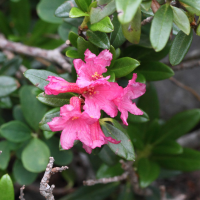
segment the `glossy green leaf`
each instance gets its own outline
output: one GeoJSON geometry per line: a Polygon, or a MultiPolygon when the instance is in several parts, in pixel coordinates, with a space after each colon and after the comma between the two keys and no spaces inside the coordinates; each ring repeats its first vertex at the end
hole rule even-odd
{"type": "Polygon", "coordinates": [[[120,176],[124,172],[122,168],[120,163],[117,164],[111,167],[105,164],[102,164],[98,170],[96,176],[97,179],[103,178],[107,178],[116,176],[120,176]]]}
{"type": "Polygon", "coordinates": [[[173,6],[171,6],[173,10],[174,22],[179,28],[180,29],[186,34],[189,35],[190,31],[190,23],[188,18],[186,14],[180,9],[173,6]]]}
{"type": "Polygon", "coordinates": [[[161,133],[159,137],[157,137],[157,139],[156,143],[159,143],[165,140],[174,139],[176,139],[189,132],[200,120],[200,109],[191,109],[193,110],[188,110],[177,114],[174,116],[163,125],[160,131],[161,133]]]}
{"type": "Polygon", "coordinates": [[[68,39],[69,39],[71,44],[75,47],[77,48],[77,40],[79,36],[77,35],[79,34],[77,34],[72,31],[70,31],[69,34],[68,39]]]}
{"type": "Polygon", "coordinates": [[[198,9],[196,10],[200,11],[200,0],[181,0],[179,1],[187,5],[192,7],[193,8],[198,9]]]}
{"type": "Polygon", "coordinates": [[[177,65],[183,60],[189,49],[191,45],[193,38],[193,32],[192,29],[189,35],[187,35],[181,31],[178,33],[173,42],[169,53],[169,59],[171,64],[173,65],[177,65]]]}
{"type": "Polygon", "coordinates": [[[1,155],[0,156],[0,169],[5,170],[7,168],[10,158],[10,152],[8,146],[8,142],[6,141],[1,141],[0,144],[0,151],[2,151],[1,155]]]}
{"type": "Polygon", "coordinates": [[[170,155],[179,154],[183,153],[183,149],[181,145],[176,142],[172,140],[168,140],[170,141],[165,141],[156,146],[153,147],[152,152],[155,155],[170,155]]]}
{"type": "Polygon", "coordinates": [[[148,62],[141,62],[141,64],[134,72],[138,73],[138,72],[142,74],[143,75],[147,81],[156,81],[160,80],[167,79],[174,75],[174,73],[172,69],[166,65],[160,62],[152,61],[148,62]]]}
{"type": "Polygon", "coordinates": [[[197,28],[196,33],[199,37],[200,35],[200,23],[197,28]]]}
{"type": "Polygon", "coordinates": [[[149,121],[149,117],[147,113],[143,111],[143,115],[136,115],[129,113],[128,116],[128,121],[132,123],[144,123],[148,121],[149,121]]]}
{"type": "Polygon", "coordinates": [[[75,1],[78,6],[82,11],[87,12],[90,5],[92,1],[93,0],[83,0],[85,1],[81,0],[75,0],[75,1]]]}
{"type": "Polygon", "coordinates": [[[84,54],[87,48],[88,49],[93,53],[95,53],[97,56],[99,53],[98,48],[90,42],[88,41],[87,41],[81,37],[78,37],[77,41],[77,45],[79,57],[79,59],[80,57],[83,61],[85,56],[84,55],[84,54]]]}
{"type": "Polygon", "coordinates": [[[19,84],[17,80],[11,77],[7,76],[0,76],[0,97],[3,97],[8,95],[16,90],[19,86],[19,84]]]}
{"type": "Polygon", "coordinates": [[[51,110],[46,113],[42,119],[39,124],[40,129],[44,130],[45,131],[51,131],[51,129],[50,129],[48,124],[46,123],[52,121],[53,118],[56,117],[60,116],[60,108],[55,108],[51,110]]]}
{"type": "Polygon", "coordinates": [[[45,142],[49,148],[51,153],[51,156],[54,157],[55,161],[55,164],[62,166],[67,165],[71,163],[73,158],[73,154],[71,150],[67,150],[61,151],[59,149],[59,139],[55,137],[52,137],[52,138],[46,141],[45,142]]]}
{"type": "Polygon", "coordinates": [[[137,67],[141,64],[136,60],[128,57],[124,57],[124,58],[117,59],[114,63],[114,65],[110,70],[115,73],[116,78],[119,78],[127,75],[131,72],[137,67]]]}
{"type": "Polygon", "coordinates": [[[76,5],[75,4],[74,0],[68,0],[64,2],[63,0],[60,4],[63,3],[63,4],[59,6],[55,11],[54,9],[55,13],[55,16],[58,17],[62,18],[67,17],[69,17],[69,13],[72,7],[76,5]]]}
{"type": "Polygon", "coordinates": [[[6,174],[2,176],[0,180],[0,192],[1,190],[0,200],[14,200],[15,198],[14,191],[14,187],[11,179],[9,175],[7,174],[6,174]]]}
{"type": "Polygon", "coordinates": [[[22,108],[23,114],[25,118],[28,123],[34,130],[38,130],[39,128],[39,123],[42,118],[46,112],[47,110],[47,106],[38,101],[36,97],[36,92],[38,89],[33,86],[29,86],[25,85],[27,86],[23,86],[20,91],[20,100],[22,108]]]}
{"type": "Polygon", "coordinates": [[[30,69],[28,70],[24,73],[24,75],[25,77],[30,80],[32,84],[33,84],[40,89],[44,91],[44,86],[45,86],[50,82],[45,80],[49,77],[47,76],[58,76],[56,77],[60,76],[52,72],[44,70],[30,69]]]}
{"type": "Polygon", "coordinates": [[[16,160],[13,166],[13,174],[16,181],[18,183],[21,185],[28,185],[34,182],[37,177],[38,174],[37,173],[33,173],[26,170],[23,165],[21,161],[20,160],[16,160]]]}
{"type": "Polygon", "coordinates": [[[134,44],[138,44],[140,40],[141,30],[141,12],[140,8],[139,8],[136,13],[134,17],[129,23],[122,25],[122,30],[125,37],[128,41],[134,44]]]}
{"type": "Polygon", "coordinates": [[[46,167],[49,161],[50,153],[49,149],[46,144],[39,139],[37,138],[33,138],[30,142],[24,149],[22,153],[22,161],[23,165],[28,171],[36,173],[41,172],[46,169],[46,167]]]}
{"type": "Polygon", "coordinates": [[[23,114],[22,110],[21,105],[16,105],[15,107],[14,105],[13,111],[13,115],[14,119],[20,121],[24,123],[26,123],[26,121],[23,115],[23,114]]]}
{"type": "Polygon", "coordinates": [[[29,31],[30,25],[30,14],[31,10],[30,1],[28,0],[21,0],[17,2],[10,2],[11,15],[12,21],[12,26],[16,29],[19,34],[24,36],[29,31]]]}
{"type": "Polygon", "coordinates": [[[84,12],[78,8],[74,7],[70,10],[69,17],[74,18],[86,16],[90,16],[90,15],[84,12]]]}
{"type": "Polygon", "coordinates": [[[88,25],[90,30],[94,31],[98,31],[108,33],[112,32],[114,29],[114,27],[109,17],[106,17],[104,18],[100,21],[94,24],[88,25]]]}
{"type": "Polygon", "coordinates": [[[115,1],[113,0],[109,1],[111,2],[106,3],[107,5],[102,8],[98,7],[96,8],[92,8],[90,12],[90,20],[91,24],[92,24],[96,23],[100,21],[104,18],[114,13],[116,9],[115,5],[115,1]]]}
{"type": "Polygon", "coordinates": [[[98,155],[103,162],[107,165],[112,166],[117,164],[118,162],[119,164],[119,160],[117,155],[106,145],[105,144],[101,150],[98,155]]]}
{"type": "MultiPolygon", "coordinates": [[[[37,12],[40,18],[45,21],[47,22],[54,23],[58,23],[56,24],[62,23],[62,19],[59,18],[55,16],[55,12],[58,7],[66,1],[64,0],[60,0],[52,1],[50,4],[49,0],[42,0],[38,3],[37,8],[37,12]]],[[[58,16],[61,12],[62,14],[61,10],[59,13],[57,10],[56,15],[58,16]]],[[[67,5],[69,6],[70,5],[70,1],[67,5]]]]}
{"type": "Polygon", "coordinates": [[[151,8],[152,0],[146,0],[148,1],[143,1],[141,4],[142,9],[143,8],[147,11],[151,8]]]}
{"type": "Polygon", "coordinates": [[[110,82],[115,82],[116,79],[115,74],[115,73],[111,71],[108,71],[102,75],[105,77],[109,76],[111,77],[107,80],[110,82]]]}
{"type": "Polygon", "coordinates": [[[127,133],[113,126],[112,125],[105,122],[101,124],[102,128],[102,129],[104,133],[107,137],[111,137],[117,140],[118,141],[122,140],[121,141],[119,144],[108,143],[108,145],[114,153],[128,160],[134,160],[135,158],[135,156],[132,143],[127,133]]]}
{"type": "Polygon", "coordinates": [[[118,14],[119,21],[123,24],[129,23],[132,20],[136,13],[142,1],[143,0],[133,0],[135,1],[130,0],[126,0],[120,1],[122,0],[116,0],[116,6],[118,14]]]}
{"type": "Polygon", "coordinates": [[[173,11],[169,4],[165,4],[161,6],[155,14],[155,15],[152,22],[150,34],[150,40],[152,45],[156,52],[161,51],[165,46],[169,38],[171,32],[173,21],[173,11]]]}
{"type": "Polygon", "coordinates": [[[72,96],[75,96],[71,93],[61,93],[57,95],[47,95],[43,92],[41,93],[37,96],[37,98],[38,100],[43,103],[54,107],[61,107],[66,104],[69,104],[69,101],[72,96]]]}
{"type": "Polygon", "coordinates": [[[143,110],[148,114],[150,120],[152,120],[156,118],[159,118],[159,102],[156,90],[153,84],[149,84],[146,89],[147,89],[144,95],[142,95],[139,99],[137,106],[143,110]]]}
{"type": "Polygon", "coordinates": [[[28,127],[23,123],[19,121],[11,121],[1,126],[0,131],[1,135],[8,140],[12,142],[17,142],[15,143],[22,142],[31,138],[31,131],[29,127],[28,127]]]}
{"type": "Polygon", "coordinates": [[[144,188],[151,184],[158,176],[160,171],[160,167],[154,162],[149,160],[150,159],[144,158],[143,158],[138,161],[138,170],[140,186],[143,188],[144,188]]]}
{"type": "Polygon", "coordinates": [[[57,132],[47,131],[43,131],[43,136],[44,134],[45,139],[51,139],[49,138],[53,137],[53,135],[57,132]]]}
{"type": "Polygon", "coordinates": [[[10,98],[11,97],[6,96],[8,97],[4,97],[0,98],[0,108],[7,109],[13,108],[12,107],[12,102],[10,98]]]}
{"type": "Polygon", "coordinates": [[[87,187],[89,186],[83,186],[81,187],[71,194],[69,194],[66,196],[61,198],[60,200],[95,200],[93,199],[103,200],[107,198],[108,196],[114,192],[119,184],[119,183],[114,182],[116,183],[102,184],[93,186],[87,187]]]}
{"type": "Polygon", "coordinates": [[[86,35],[87,35],[88,40],[95,45],[100,48],[105,49],[109,49],[110,47],[110,42],[108,37],[106,33],[95,31],[97,32],[94,32],[90,30],[88,30],[86,35]]]}
{"type": "Polygon", "coordinates": [[[79,55],[77,50],[67,50],[66,52],[66,56],[70,58],[79,58],[79,55]]]}
{"type": "Polygon", "coordinates": [[[182,154],[178,155],[155,156],[154,155],[152,159],[154,160],[160,165],[164,168],[173,170],[188,171],[192,171],[199,170],[200,168],[200,152],[198,151],[186,148],[184,148],[182,154]]]}
{"type": "Polygon", "coordinates": [[[114,31],[112,33],[111,31],[110,38],[110,42],[112,46],[113,44],[113,47],[117,48],[121,46],[126,40],[126,39],[123,34],[122,29],[122,27],[119,21],[118,20],[117,14],[115,12],[114,17],[112,21],[114,27],[114,31]]]}

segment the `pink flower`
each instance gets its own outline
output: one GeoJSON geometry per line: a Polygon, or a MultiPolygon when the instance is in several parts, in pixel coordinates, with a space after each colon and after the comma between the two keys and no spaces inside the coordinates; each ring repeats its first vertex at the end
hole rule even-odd
{"type": "Polygon", "coordinates": [[[85,62],[84,62],[80,59],[76,59],[73,61],[74,65],[75,68],[78,75],[78,78],[76,82],[78,86],[82,88],[90,85],[95,82],[96,83],[103,80],[107,80],[111,77],[110,76],[104,77],[101,75],[107,71],[106,66],[109,66],[111,62],[112,58],[112,54],[107,50],[103,50],[97,57],[95,54],[91,53],[89,49],[87,49],[84,54],[85,56],[85,62]]]}
{"type": "Polygon", "coordinates": [[[119,108],[118,109],[121,113],[121,117],[120,117],[125,125],[128,125],[127,120],[128,116],[128,112],[129,112],[135,115],[143,115],[143,112],[138,108],[137,108],[136,104],[132,102],[132,100],[137,98],[144,94],[146,90],[146,85],[142,83],[135,82],[137,75],[138,74],[134,73],[131,81],[130,79],[129,82],[126,88],[123,89],[123,92],[120,97],[119,97],[115,99],[114,100],[115,105],[119,108]]]}
{"type": "Polygon", "coordinates": [[[77,97],[72,97],[70,100],[70,104],[62,106],[60,110],[60,117],[55,117],[52,121],[47,123],[52,131],[61,131],[62,129],[61,140],[60,138],[62,148],[65,149],[69,149],[74,146],[73,145],[75,140],[80,140],[83,144],[83,146],[86,150],[86,152],[91,153],[91,150],[97,147],[101,147],[102,145],[107,144],[108,141],[117,144],[120,142],[115,140],[110,137],[105,137],[100,127],[99,123],[96,119],[88,117],[90,116],[85,112],[81,113],[81,100],[77,97]]]}
{"type": "Polygon", "coordinates": [[[49,95],[58,95],[60,93],[72,92],[79,93],[79,94],[83,92],[85,90],[78,87],[76,83],[72,83],[68,82],[62,78],[53,76],[48,76],[48,79],[45,80],[50,81],[49,84],[44,87],[45,91],[46,94],[49,95]]]}

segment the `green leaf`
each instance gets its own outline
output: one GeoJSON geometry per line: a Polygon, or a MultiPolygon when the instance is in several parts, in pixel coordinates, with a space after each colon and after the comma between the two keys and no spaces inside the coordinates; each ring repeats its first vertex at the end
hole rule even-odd
{"type": "Polygon", "coordinates": [[[174,75],[174,73],[172,69],[166,65],[160,62],[152,61],[148,62],[141,62],[141,65],[133,72],[138,73],[138,72],[142,74],[143,74],[147,82],[148,81],[155,81],[167,79],[174,75]]]}
{"type": "Polygon", "coordinates": [[[17,142],[22,142],[31,138],[31,130],[23,123],[19,121],[11,121],[1,126],[0,131],[1,135],[8,140],[12,142],[19,143],[17,142]]]}
{"type": "Polygon", "coordinates": [[[70,31],[69,34],[68,38],[70,41],[70,42],[73,46],[77,48],[77,40],[79,36],[75,33],[72,31],[70,31]]]}
{"type": "MultiPolygon", "coordinates": [[[[57,7],[56,11],[53,9],[52,10],[53,13],[55,11],[55,16],[58,17],[62,18],[67,17],[69,17],[69,13],[72,7],[76,5],[75,4],[74,0],[69,0],[65,2],[64,1],[60,1],[61,3],[64,2],[61,6],[60,3],[59,4],[60,6],[58,7],[57,5],[56,9],[57,7]]],[[[55,21],[55,18],[54,19],[55,21]]]]}
{"type": "Polygon", "coordinates": [[[69,17],[74,18],[86,16],[90,16],[90,15],[84,12],[78,8],[74,7],[70,10],[69,17]]]}
{"type": "Polygon", "coordinates": [[[0,20],[1,18],[0,22],[1,32],[2,33],[6,36],[10,35],[11,33],[12,35],[12,31],[8,21],[6,17],[3,13],[3,12],[0,11],[0,20]]]}
{"type": "Polygon", "coordinates": [[[57,132],[47,131],[43,131],[43,136],[44,134],[45,139],[49,139],[57,132]]]}
{"type": "Polygon", "coordinates": [[[141,31],[141,12],[140,8],[139,8],[136,13],[134,17],[129,23],[122,25],[122,30],[125,37],[128,41],[134,44],[135,44],[139,43],[140,39],[141,31]]]}
{"type": "Polygon", "coordinates": [[[138,161],[138,170],[140,185],[143,189],[144,188],[148,186],[158,177],[160,172],[160,168],[155,162],[151,161],[150,160],[146,158],[143,158],[138,161]]]}
{"type": "Polygon", "coordinates": [[[171,64],[173,65],[177,65],[183,60],[189,49],[191,45],[193,38],[193,32],[192,29],[189,35],[187,35],[181,31],[179,31],[179,32],[175,38],[172,44],[169,54],[169,59],[171,64]]]}
{"type": "Polygon", "coordinates": [[[200,35],[200,23],[197,28],[196,33],[199,37],[200,35]]]}
{"type": "Polygon", "coordinates": [[[11,179],[9,175],[7,174],[5,174],[0,180],[0,189],[1,193],[0,200],[13,200],[15,199],[14,194],[14,187],[11,179]]]}
{"type": "Polygon", "coordinates": [[[158,144],[159,143],[165,140],[172,139],[176,139],[189,132],[200,120],[200,109],[191,109],[193,110],[188,110],[177,114],[174,116],[163,125],[160,131],[161,133],[157,139],[156,143],[158,144]]]}
{"type": "Polygon", "coordinates": [[[93,31],[98,31],[108,33],[112,32],[114,29],[114,27],[109,17],[106,17],[104,18],[100,21],[94,24],[88,25],[89,29],[93,31]]]}
{"type": "Polygon", "coordinates": [[[193,1],[189,0],[181,0],[179,1],[187,5],[192,7],[193,8],[198,9],[196,10],[200,11],[200,0],[191,0],[193,1]]]}
{"type": "Polygon", "coordinates": [[[33,173],[26,170],[23,165],[21,161],[20,160],[16,160],[13,166],[13,174],[16,181],[18,183],[21,185],[28,185],[32,183],[36,180],[38,174],[37,173],[33,173]]]}
{"type": "Polygon", "coordinates": [[[98,155],[103,162],[107,165],[112,166],[117,164],[118,162],[119,164],[119,160],[116,154],[111,151],[111,149],[106,145],[104,145],[98,155]]]}
{"type": "MultiPolygon", "coordinates": [[[[62,19],[59,18],[54,15],[55,11],[61,4],[65,2],[65,0],[58,0],[50,2],[48,1],[50,0],[42,0],[38,3],[37,8],[37,13],[39,17],[43,20],[47,22],[59,24],[62,23],[62,19]]],[[[70,5],[70,1],[67,5],[69,6],[70,5]]],[[[58,12],[59,11],[55,12],[58,13],[58,12]]]]}
{"type": "Polygon", "coordinates": [[[13,109],[13,115],[14,119],[20,121],[24,123],[26,123],[26,121],[23,115],[22,108],[21,110],[21,105],[15,105],[13,109]]]}
{"type": "Polygon", "coordinates": [[[198,151],[186,148],[184,148],[183,151],[183,153],[179,155],[157,156],[153,156],[152,159],[154,160],[160,165],[164,168],[173,170],[188,171],[192,171],[199,170],[200,168],[200,152],[198,151]]]}
{"type": "Polygon", "coordinates": [[[152,152],[155,155],[168,155],[168,154],[170,155],[179,154],[183,153],[183,149],[181,145],[176,142],[172,140],[168,140],[170,141],[165,141],[158,145],[153,147],[152,152]]]}
{"type": "Polygon", "coordinates": [[[115,77],[115,73],[111,71],[108,71],[102,75],[105,76],[103,77],[109,76],[111,77],[107,80],[110,82],[115,82],[116,78],[115,77]]]}
{"type": "Polygon", "coordinates": [[[66,51],[66,56],[70,58],[79,58],[79,54],[78,54],[77,50],[70,50],[66,51]]]}
{"type": "Polygon", "coordinates": [[[59,26],[58,31],[59,34],[62,39],[62,40],[66,41],[68,38],[69,32],[72,31],[77,32],[77,28],[70,24],[65,22],[64,22],[59,26]]]}
{"type": "Polygon", "coordinates": [[[17,80],[11,77],[7,76],[0,76],[0,97],[3,97],[8,95],[16,90],[19,86],[19,84],[17,80]]]}
{"type": "Polygon", "coordinates": [[[11,97],[6,96],[8,97],[4,97],[0,98],[0,108],[7,109],[13,108],[12,107],[12,102],[10,98],[11,97]]]}
{"type": "Polygon", "coordinates": [[[180,29],[186,34],[189,35],[190,31],[190,23],[188,18],[186,14],[180,9],[173,6],[171,6],[173,10],[174,22],[179,28],[180,29]]]}
{"type": "Polygon", "coordinates": [[[43,103],[47,105],[49,105],[55,107],[61,107],[66,104],[69,104],[70,98],[75,95],[72,93],[63,93],[56,95],[47,95],[43,92],[41,93],[37,96],[37,98],[38,100],[43,103]]]}
{"type": "Polygon", "coordinates": [[[21,0],[17,2],[10,2],[11,15],[12,19],[12,25],[17,31],[20,35],[24,36],[29,31],[30,25],[30,17],[31,11],[30,4],[29,0],[21,0]]]}
{"type": "Polygon", "coordinates": [[[145,94],[140,97],[138,102],[137,106],[143,110],[148,114],[150,120],[152,120],[156,118],[159,118],[159,102],[156,90],[153,84],[149,84],[146,89],[147,89],[145,94]]]}
{"type": "Polygon", "coordinates": [[[44,91],[44,86],[45,86],[50,82],[45,80],[49,77],[47,76],[54,76],[58,77],[60,76],[52,72],[44,70],[30,69],[28,70],[24,73],[24,76],[31,81],[31,83],[35,85],[35,86],[44,91]]]}
{"type": "MultiPolygon", "coordinates": [[[[132,143],[128,135],[125,131],[123,132],[119,129],[105,122],[101,124],[102,128],[103,131],[106,136],[107,137],[111,137],[117,140],[118,141],[122,141],[118,144],[108,143],[108,145],[114,153],[128,160],[134,160],[135,158],[135,156],[132,143]]],[[[112,121],[114,121],[113,118],[112,121]]]]}
{"type": "Polygon", "coordinates": [[[93,0],[83,0],[85,1],[81,0],[75,0],[75,1],[79,8],[85,12],[87,12],[90,5],[92,1],[93,0]]]}
{"type": "Polygon", "coordinates": [[[143,111],[143,115],[136,115],[129,113],[128,116],[128,122],[135,123],[144,123],[148,121],[149,121],[149,117],[146,112],[143,111]]]}
{"type": "Polygon", "coordinates": [[[98,5],[102,5],[110,3],[112,0],[97,0],[98,4],[98,5]]]}
{"type": "Polygon", "coordinates": [[[92,8],[90,12],[90,20],[91,24],[97,23],[98,22],[102,20],[103,18],[108,16],[114,13],[116,9],[115,5],[115,1],[113,0],[111,0],[111,1],[107,3],[107,5],[102,8],[98,7],[99,8],[92,8]]]}
{"type": "Polygon", "coordinates": [[[126,185],[121,185],[120,190],[122,187],[122,189],[118,195],[118,196],[117,200],[123,200],[121,199],[126,200],[135,200],[133,191],[132,190],[132,186],[129,181],[128,183],[127,181],[126,185]]]}
{"type": "Polygon", "coordinates": [[[110,49],[110,42],[108,37],[106,33],[95,31],[97,32],[93,32],[90,30],[88,30],[86,35],[87,35],[88,40],[95,45],[100,48],[105,49],[110,49]]]}
{"type": "Polygon", "coordinates": [[[98,170],[96,176],[97,179],[103,178],[107,178],[121,175],[124,172],[122,168],[120,163],[117,164],[111,167],[105,164],[102,164],[98,170]]]}
{"type": "Polygon", "coordinates": [[[51,131],[51,129],[50,129],[48,124],[46,123],[52,121],[53,118],[56,117],[60,116],[60,108],[55,108],[51,110],[46,113],[39,124],[40,129],[44,130],[45,131],[51,131]]]}
{"type": "Polygon", "coordinates": [[[37,131],[39,128],[39,123],[42,118],[46,112],[47,110],[47,106],[46,106],[37,100],[36,96],[36,92],[38,89],[32,86],[23,86],[20,91],[20,100],[22,108],[23,114],[25,118],[28,123],[33,129],[37,131]]]}
{"type": "Polygon", "coordinates": [[[126,40],[126,39],[123,34],[122,29],[122,27],[119,21],[118,22],[117,12],[116,14],[115,12],[114,17],[112,21],[114,27],[114,31],[112,33],[111,31],[110,38],[110,42],[112,46],[113,44],[113,47],[117,48],[121,46],[126,40]]]}
{"type": "Polygon", "coordinates": [[[49,160],[50,154],[49,148],[48,148],[46,144],[39,139],[37,138],[33,138],[30,142],[25,148],[22,153],[22,161],[23,165],[28,171],[36,173],[41,172],[45,170],[49,160]]]}
{"type": "Polygon", "coordinates": [[[118,59],[114,62],[114,66],[109,70],[115,73],[116,78],[119,78],[127,75],[132,72],[135,68],[139,66],[140,64],[137,60],[127,57],[122,58],[118,59]]]}
{"type": "Polygon", "coordinates": [[[173,21],[173,11],[169,4],[165,4],[161,6],[155,14],[155,15],[152,22],[150,34],[150,39],[151,43],[154,48],[156,52],[161,51],[165,46],[169,38],[171,32],[173,21]]]}
{"type": "Polygon", "coordinates": [[[71,194],[69,194],[66,196],[61,198],[60,200],[95,200],[93,199],[103,200],[107,198],[108,196],[114,192],[119,184],[119,183],[114,182],[116,183],[110,183],[105,185],[103,184],[93,186],[87,187],[89,186],[83,186],[81,187],[71,194]]]}
{"type": "Polygon", "coordinates": [[[45,142],[49,148],[51,153],[51,156],[54,157],[55,161],[55,164],[62,166],[67,165],[71,163],[73,158],[73,154],[71,150],[67,150],[61,151],[59,149],[59,139],[55,137],[53,137],[50,139],[45,141],[45,142]]]}
{"type": "Polygon", "coordinates": [[[127,57],[131,57],[140,61],[158,61],[162,59],[168,55],[171,45],[171,43],[168,43],[164,49],[159,52],[155,52],[154,49],[144,47],[137,45],[132,45],[126,48],[122,53],[123,53],[122,57],[127,56],[127,57]]]}
{"type": "Polygon", "coordinates": [[[1,155],[0,156],[0,169],[5,170],[7,168],[10,158],[10,152],[8,146],[8,142],[6,141],[1,141],[0,144],[0,151],[2,151],[1,155]]]}
{"type": "Polygon", "coordinates": [[[98,48],[90,42],[88,41],[87,41],[81,37],[78,37],[77,42],[78,51],[79,57],[79,59],[80,57],[83,61],[85,56],[84,55],[84,54],[87,48],[88,49],[93,53],[95,53],[97,56],[99,53],[98,48]]]}
{"type": "Polygon", "coordinates": [[[126,0],[120,1],[122,0],[116,0],[116,4],[117,12],[119,13],[118,15],[119,21],[123,24],[129,23],[132,20],[136,13],[142,1],[143,0],[133,0],[135,1],[130,0],[126,0]]]}

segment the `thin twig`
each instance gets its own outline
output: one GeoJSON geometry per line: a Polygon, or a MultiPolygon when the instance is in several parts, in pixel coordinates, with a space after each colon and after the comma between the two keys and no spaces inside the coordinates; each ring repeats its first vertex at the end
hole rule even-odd
{"type": "Polygon", "coordinates": [[[9,41],[2,36],[4,35],[0,35],[0,49],[7,50],[21,54],[22,54],[33,57],[37,57],[45,59],[51,62],[53,62],[59,65],[64,69],[69,72],[71,72],[71,65],[67,62],[66,58],[62,55],[60,51],[67,47],[67,44],[62,45],[59,47],[53,50],[47,50],[35,47],[27,46],[20,43],[14,42],[9,41]]]}
{"type": "Polygon", "coordinates": [[[200,65],[200,59],[195,59],[197,60],[192,60],[184,61],[180,64],[175,66],[170,67],[175,71],[187,69],[191,69],[195,67],[199,67],[200,65]]]}
{"type": "Polygon", "coordinates": [[[148,17],[141,22],[141,26],[146,25],[146,24],[151,22],[153,20],[153,16],[149,17],[148,17]]]}
{"type": "Polygon", "coordinates": [[[176,78],[170,77],[172,78],[168,78],[178,86],[188,91],[192,94],[200,101],[200,95],[193,89],[187,86],[175,79],[176,78]]]}
{"type": "Polygon", "coordinates": [[[124,173],[120,176],[117,176],[109,178],[103,178],[95,180],[91,180],[93,179],[89,180],[83,181],[83,185],[91,186],[97,184],[101,183],[102,184],[106,184],[108,183],[121,181],[126,179],[128,175],[128,173],[126,172],[124,173]]]}
{"type": "Polygon", "coordinates": [[[23,185],[20,189],[20,194],[19,199],[21,200],[25,200],[23,190],[25,189],[25,185],[23,185]]]}
{"type": "Polygon", "coordinates": [[[48,200],[54,200],[53,191],[53,189],[56,187],[53,185],[50,186],[48,185],[51,175],[55,173],[64,171],[65,170],[69,168],[67,166],[59,168],[60,167],[53,168],[54,158],[52,157],[48,158],[50,159],[45,172],[40,184],[40,191],[41,195],[45,197],[48,200]]]}

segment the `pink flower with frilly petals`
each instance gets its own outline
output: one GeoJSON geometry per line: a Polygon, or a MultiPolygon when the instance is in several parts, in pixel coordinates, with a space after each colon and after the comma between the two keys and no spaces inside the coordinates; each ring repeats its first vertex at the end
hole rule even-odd
{"type": "Polygon", "coordinates": [[[97,56],[94,54],[88,49],[87,49],[84,54],[85,56],[85,62],[84,62],[80,59],[76,59],[73,61],[74,65],[75,68],[78,75],[78,78],[76,82],[78,86],[82,88],[90,85],[94,83],[98,83],[100,80],[100,82],[103,80],[107,80],[111,77],[109,76],[108,76],[104,78],[102,74],[106,72],[107,71],[106,66],[109,66],[111,62],[112,58],[112,54],[107,50],[104,50],[97,56]]]}
{"type": "Polygon", "coordinates": [[[119,97],[115,99],[114,100],[115,105],[119,108],[118,109],[121,113],[121,117],[120,117],[125,125],[128,125],[127,120],[128,116],[128,112],[129,112],[135,115],[143,115],[143,112],[138,108],[137,108],[136,104],[131,101],[141,96],[145,93],[146,89],[146,85],[142,83],[135,82],[137,78],[137,74],[135,73],[134,73],[132,78],[129,82],[126,88],[124,88],[123,92],[120,97],[119,97]]]}
{"type": "Polygon", "coordinates": [[[97,119],[91,118],[89,116],[86,112],[81,112],[81,100],[77,97],[72,97],[70,100],[70,104],[62,106],[60,110],[60,117],[56,117],[50,122],[47,123],[52,131],[62,131],[60,142],[63,149],[69,149],[74,146],[73,145],[75,140],[80,140],[83,144],[84,149],[85,148],[86,152],[91,153],[91,150],[97,147],[101,147],[102,145],[107,144],[108,141],[117,144],[120,142],[110,137],[106,137],[103,133],[100,127],[99,123],[97,119]]]}

